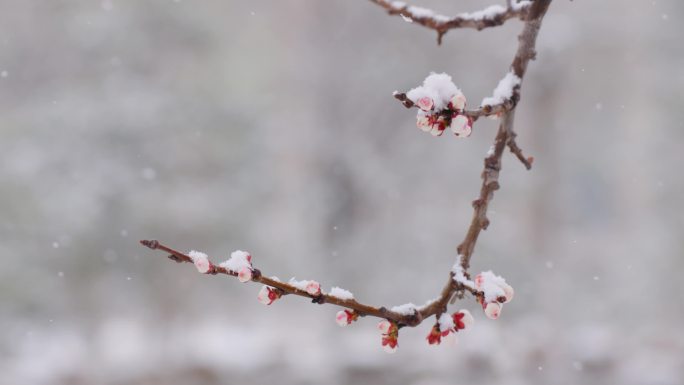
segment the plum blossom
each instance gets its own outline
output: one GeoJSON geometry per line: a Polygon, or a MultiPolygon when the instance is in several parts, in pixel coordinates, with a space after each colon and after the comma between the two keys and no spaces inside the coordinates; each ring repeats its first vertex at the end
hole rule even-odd
{"type": "Polygon", "coordinates": [[[490,271],[486,271],[477,275],[474,280],[476,289],[481,291],[484,294],[478,299],[487,317],[491,319],[496,319],[500,316],[504,303],[510,302],[514,295],[514,290],[506,281],[503,277],[497,275],[490,271]]]}
{"type": "Polygon", "coordinates": [[[336,320],[337,324],[341,327],[344,327],[348,325],[357,320],[358,320],[359,315],[355,311],[347,310],[345,310],[347,309],[339,311],[336,315],[336,320]]]}
{"type": "Polygon", "coordinates": [[[282,296],[281,292],[277,289],[266,285],[264,285],[259,292],[257,297],[260,302],[265,305],[270,305],[282,296]]]}
{"type": "Polygon", "coordinates": [[[447,127],[451,127],[456,137],[468,137],[472,131],[472,119],[465,115],[466,98],[458,87],[452,82],[452,78],[448,75],[443,73],[439,74],[431,73],[423,82],[421,86],[411,89],[405,96],[419,108],[417,115],[417,127],[423,131],[429,132],[434,136],[441,136],[447,127]]]}
{"type": "Polygon", "coordinates": [[[388,353],[395,353],[398,345],[398,328],[397,324],[391,321],[387,320],[382,320],[378,325],[378,329],[381,331],[382,335],[381,343],[384,351],[388,353]]]}
{"type": "Polygon", "coordinates": [[[450,315],[447,313],[442,313],[426,338],[429,344],[440,344],[443,337],[447,337],[451,333],[455,333],[461,330],[465,330],[471,328],[474,323],[474,319],[468,310],[463,309],[450,315]]]}

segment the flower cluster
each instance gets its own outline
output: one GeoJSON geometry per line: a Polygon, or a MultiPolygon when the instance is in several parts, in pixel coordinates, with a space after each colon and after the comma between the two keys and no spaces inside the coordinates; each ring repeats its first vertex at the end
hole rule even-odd
{"type": "Polygon", "coordinates": [[[337,324],[341,327],[344,327],[358,320],[359,316],[359,314],[352,310],[346,310],[346,309],[338,312],[336,316],[336,320],[337,324]]]}
{"type": "Polygon", "coordinates": [[[466,103],[466,99],[460,89],[454,85],[450,76],[444,73],[440,74],[431,73],[424,81],[423,85],[410,90],[405,96],[419,108],[417,115],[417,127],[423,131],[429,132],[434,136],[441,136],[449,126],[457,137],[466,137],[470,135],[472,130],[472,119],[464,114],[466,103]]]}
{"type": "Polygon", "coordinates": [[[426,338],[429,344],[441,344],[441,338],[447,336],[451,333],[455,333],[461,330],[465,330],[471,328],[474,323],[474,319],[468,310],[464,309],[450,315],[444,312],[439,318],[437,323],[435,324],[426,338]]]}
{"type": "Polygon", "coordinates": [[[396,351],[398,344],[398,333],[399,329],[397,324],[391,321],[387,320],[383,320],[377,325],[382,334],[382,344],[383,350],[389,353],[393,353],[396,351]]]}
{"type": "Polygon", "coordinates": [[[474,282],[476,289],[482,291],[483,295],[478,297],[478,301],[481,305],[487,317],[491,319],[496,319],[499,317],[503,307],[503,304],[511,301],[514,295],[514,291],[512,287],[506,283],[505,279],[496,275],[491,271],[487,271],[479,274],[475,277],[474,282]]]}
{"type": "Polygon", "coordinates": [[[236,273],[240,282],[247,282],[251,280],[253,276],[253,268],[251,262],[252,258],[249,252],[238,250],[233,252],[228,260],[221,263],[219,266],[236,273]]]}

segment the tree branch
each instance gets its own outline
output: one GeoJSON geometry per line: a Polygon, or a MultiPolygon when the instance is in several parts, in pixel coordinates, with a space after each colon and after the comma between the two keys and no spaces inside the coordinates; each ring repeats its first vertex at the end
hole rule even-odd
{"type": "Polygon", "coordinates": [[[451,29],[460,28],[472,28],[478,30],[503,25],[508,19],[517,18],[525,20],[528,9],[532,2],[530,1],[524,1],[517,3],[510,1],[507,2],[507,8],[499,5],[494,5],[480,11],[469,13],[463,13],[453,17],[438,14],[429,9],[409,5],[402,1],[384,0],[369,0],[387,10],[390,15],[399,15],[412,22],[437,31],[438,35],[438,44],[441,44],[443,35],[451,29]]]}
{"type": "MultiPolygon", "coordinates": [[[[468,272],[471,259],[480,233],[488,227],[487,211],[496,191],[500,188],[499,178],[504,150],[508,147],[529,170],[533,158],[525,158],[515,141],[516,135],[513,128],[515,108],[520,97],[520,86],[530,60],[534,59],[536,40],[543,18],[552,0],[535,0],[534,2],[508,3],[508,11],[500,15],[501,20],[525,14],[525,25],[519,37],[519,45],[511,66],[511,72],[519,78],[510,97],[495,105],[486,105],[474,110],[462,113],[474,120],[481,116],[500,115],[501,121],[492,148],[484,160],[484,168],[481,175],[482,181],[478,198],[473,201],[473,217],[463,241],[457,246],[458,258],[438,298],[420,306],[391,310],[361,303],[352,298],[348,299],[318,291],[316,295],[288,283],[264,276],[261,271],[249,265],[250,279],[276,289],[279,295],[290,294],[308,298],[319,304],[328,303],[352,310],[356,315],[376,317],[392,321],[397,328],[405,326],[417,326],[433,314],[439,320],[434,329],[439,337],[439,324],[452,298],[461,298],[467,293],[472,294],[489,314],[485,305],[495,302],[507,302],[512,296],[512,287],[507,294],[505,280],[495,275],[492,279],[500,285],[493,292],[485,287],[482,292],[477,282],[485,273],[481,274],[472,282],[468,272]],[[515,14],[510,11],[516,7],[520,8],[515,14]]],[[[393,1],[383,0],[370,0],[394,13],[409,12],[418,23],[443,32],[445,27],[469,26],[475,28],[492,25],[474,23],[473,19],[455,18],[448,22],[439,17],[393,1]]],[[[143,240],[142,244],[150,249],[163,251],[169,254],[169,258],[177,262],[198,263],[190,256],[175,250],[156,241],[143,240]]],[[[239,273],[205,260],[206,264],[201,271],[210,274],[222,274],[241,277],[239,273]]],[[[394,96],[409,109],[415,104],[403,94],[395,92],[394,96]]],[[[396,347],[396,330],[389,327],[384,335],[395,340],[392,348],[396,347]]]]}
{"type": "MultiPolygon", "coordinates": [[[[481,117],[488,117],[492,116],[499,117],[503,115],[503,113],[510,111],[516,107],[519,96],[517,92],[514,92],[513,96],[504,100],[503,102],[492,105],[484,105],[472,110],[465,110],[462,114],[471,118],[474,122],[481,117]]],[[[407,97],[406,93],[395,91],[392,96],[398,100],[407,108],[413,108],[411,107],[419,108],[414,102],[407,97]]],[[[445,110],[440,113],[446,116],[450,116],[451,112],[447,110],[445,110]]]]}
{"type": "MultiPolygon", "coordinates": [[[[273,278],[266,277],[259,269],[253,269],[253,274],[251,281],[273,287],[281,291],[282,295],[290,294],[308,298],[312,300],[312,303],[323,304],[327,303],[343,307],[354,311],[361,316],[371,316],[390,320],[401,326],[415,326],[421,323],[423,319],[436,313],[430,303],[422,307],[416,307],[416,311],[412,314],[403,314],[389,310],[385,307],[378,307],[357,302],[355,299],[344,299],[328,294],[322,292],[318,295],[313,295],[288,283],[282,282],[273,278]]],[[[193,259],[188,255],[158,242],[155,240],[140,240],[141,244],[153,250],[160,250],[169,254],[169,259],[181,263],[193,263],[193,259]]],[[[237,277],[238,273],[210,262],[210,267],[206,274],[214,275],[221,274],[237,277]]],[[[473,295],[481,296],[484,294],[475,290],[469,289],[473,295]]]]}

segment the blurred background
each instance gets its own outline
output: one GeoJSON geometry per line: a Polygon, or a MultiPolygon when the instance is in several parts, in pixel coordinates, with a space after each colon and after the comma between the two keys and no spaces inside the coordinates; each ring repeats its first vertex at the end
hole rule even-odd
{"type": "MultiPolygon", "coordinates": [[[[531,173],[507,152],[488,230],[481,235],[473,260],[473,271],[493,269],[516,288],[516,297],[497,322],[486,319],[471,299],[455,305],[473,310],[477,325],[454,344],[426,345],[431,322],[401,332],[399,352],[392,356],[382,352],[375,319],[365,319],[343,330],[334,323],[335,306],[314,307],[301,298],[286,298],[267,308],[255,299],[260,286],[198,274],[191,265],[177,265],[138,245],[138,239],[158,239],[182,250],[199,249],[220,261],[236,249],[249,250],[265,274],[316,280],[351,290],[361,301],[389,306],[432,299],[442,287],[471,217],[470,203],[479,191],[482,162],[495,134],[496,121],[482,120],[469,139],[434,138],[415,129],[415,111],[405,110],[390,94],[418,85],[430,71],[449,72],[474,106],[491,92],[510,65],[522,23],[516,20],[496,29],[451,31],[438,48],[434,32],[390,16],[368,1],[172,1],[0,0],[0,378],[0,384],[371,384],[684,384],[684,289],[684,180],[683,176],[684,98],[683,1],[554,1],[539,36],[538,58],[529,68],[516,118],[519,145],[536,160],[531,173]]],[[[448,16],[504,1],[419,1],[448,16]]]]}

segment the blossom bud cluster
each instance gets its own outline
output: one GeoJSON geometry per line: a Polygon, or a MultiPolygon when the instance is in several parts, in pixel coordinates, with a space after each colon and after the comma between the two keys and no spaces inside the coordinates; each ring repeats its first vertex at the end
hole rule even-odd
{"type": "Polygon", "coordinates": [[[503,307],[503,304],[511,301],[514,295],[514,291],[512,287],[506,283],[505,279],[496,275],[490,271],[486,271],[477,275],[474,280],[475,288],[484,294],[478,297],[478,301],[481,305],[486,316],[491,319],[496,319],[499,317],[503,307]]]}
{"type": "Polygon", "coordinates": [[[454,85],[450,76],[444,73],[440,74],[431,73],[424,81],[423,85],[410,90],[406,95],[419,109],[417,116],[417,127],[423,131],[429,132],[434,136],[440,136],[449,127],[457,137],[466,137],[470,135],[472,130],[472,119],[464,114],[467,100],[459,88],[454,85]]]}
{"type": "Polygon", "coordinates": [[[429,344],[440,344],[442,338],[447,336],[451,333],[455,333],[461,330],[466,330],[471,328],[474,323],[474,319],[468,310],[463,309],[451,315],[443,313],[435,324],[426,338],[429,344]]]}

